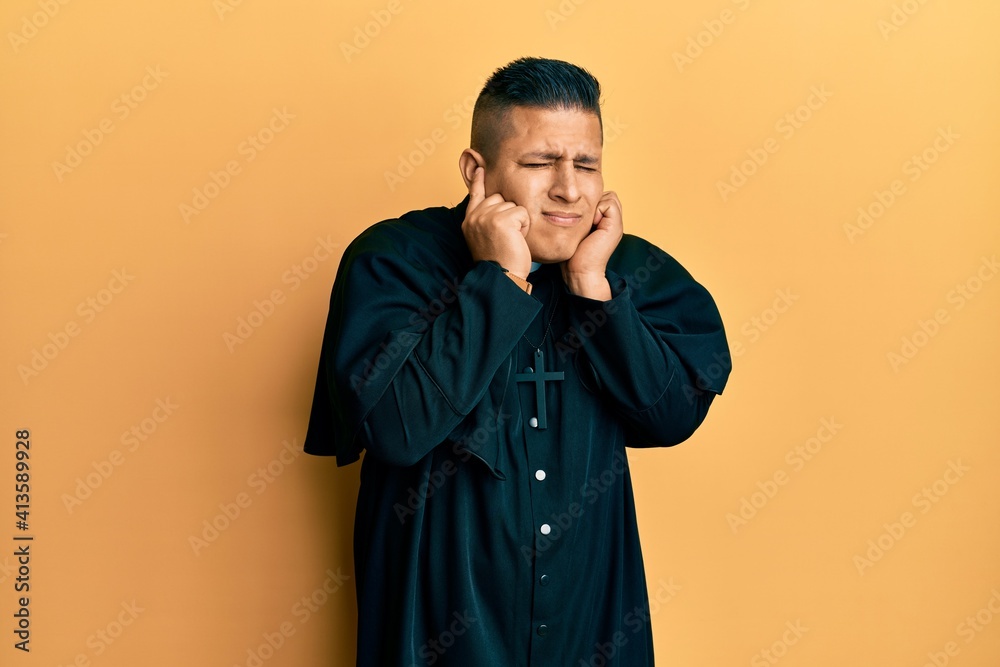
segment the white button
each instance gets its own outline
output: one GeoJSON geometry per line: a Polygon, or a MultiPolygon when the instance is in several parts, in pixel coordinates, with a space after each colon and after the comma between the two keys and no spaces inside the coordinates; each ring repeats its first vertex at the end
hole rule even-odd
{"type": "Polygon", "coordinates": [[[551,532],[551,528],[549,524],[542,524],[540,528],[540,530],[541,534],[546,535],[547,535],[551,532]]]}
{"type": "Polygon", "coordinates": [[[528,422],[530,426],[534,428],[537,427],[538,423],[538,419],[535,417],[531,417],[528,422]]]}
{"type": "Polygon", "coordinates": [[[535,472],[535,477],[538,481],[542,481],[546,478],[546,474],[545,471],[540,469],[535,472]]]}

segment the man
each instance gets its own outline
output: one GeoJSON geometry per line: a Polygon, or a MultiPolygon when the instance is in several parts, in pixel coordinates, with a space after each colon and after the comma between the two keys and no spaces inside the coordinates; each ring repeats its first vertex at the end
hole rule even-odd
{"type": "Polygon", "coordinates": [[[722,392],[731,366],[722,322],[710,294],[664,251],[623,231],[622,206],[614,192],[604,192],[599,84],[586,70],[561,61],[523,57],[496,71],[485,85],[474,108],[471,143],[458,162],[469,195],[459,205],[414,211],[367,228],[345,250],[334,285],[305,450],[316,455],[336,455],[339,466],[353,462],[365,448],[356,518],[354,550],[359,612],[358,666],[450,665],[465,667],[653,665],[652,634],[626,447],[671,446],[688,438],[703,420],[714,395],[722,392]]]}

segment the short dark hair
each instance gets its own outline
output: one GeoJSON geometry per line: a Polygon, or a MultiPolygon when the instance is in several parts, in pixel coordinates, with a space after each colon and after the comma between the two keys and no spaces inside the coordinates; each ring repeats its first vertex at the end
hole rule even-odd
{"type": "Polygon", "coordinates": [[[509,111],[516,106],[548,109],[569,109],[597,114],[601,129],[601,140],[603,144],[603,125],[600,107],[600,85],[597,79],[585,69],[564,61],[524,56],[496,70],[488,79],[478,97],[473,111],[470,147],[480,153],[488,165],[493,164],[497,157],[500,144],[511,129],[509,111]]]}

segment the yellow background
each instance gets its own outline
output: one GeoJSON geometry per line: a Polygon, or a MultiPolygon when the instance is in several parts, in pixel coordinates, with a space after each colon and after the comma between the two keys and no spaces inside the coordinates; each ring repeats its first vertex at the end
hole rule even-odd
{"type": "Polygon", "coordinates": [[[588,67],[604,86],[605,183],[622,197],[626,230],[665,248],[707,286],[720,305],[736,360],[731,382],[694,438],[671,450],[630,451],[650,594],[670,601],[654,604],[655,651],[662,665],[915,665],[1000,665],[1000,601],[999,356],[1000,280],[991,264],[1000,249],[997,154],[1000,147],[1000,6],[990,0],[865,1],[703,0],[676,3],[585,1],[491,3],[190,0],[152,3],[8,0],[0,8],[0,268],[3,332],[0,479],[0,660],[5,665],[249,665],[283,624],[287,634],[262,665],[353,665],[355,612],[351,536],[359,468],[300,454],[331,286],[343,247],[367,225],[415,208],[456,204],[464,195],[456,160],[468,141],[472,101],[491,70],[523,54],[556,57],[588,67]],[[31,431],[31,653],[14,650],[14,431],[31,431]],[[225,337],[256,309],[273,311],[239,344],[225,337]],[[858,207],[881,213],[859,234],[858,207]],[[192,215],[195,189],[212,196],[192,215]],[[306,616],[301,597],[323,600],[306,616]],[[812,445],[808,462],[793,452],[812,445]]]}

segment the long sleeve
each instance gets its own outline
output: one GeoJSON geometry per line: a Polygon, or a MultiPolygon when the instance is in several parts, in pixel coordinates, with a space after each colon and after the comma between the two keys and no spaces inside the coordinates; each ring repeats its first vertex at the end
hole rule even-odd
{"type": "Polygon", "coordinates": [[[581,363],[590,366],[582,370],[629,427],[627,444],[631,446],[671,446],[688,438],[702,422],[715,395],[722,392],[731,370],[731,360],[720,315],[709,293],[667,254],[637,237],[625,236],[606,273],[613,295],[606,303],[570,293],[571,343],[583,351],[581,363]],[[627,277],[610,268],[618,267],[627,277]]]}
{"type": "Polygon", "coordinates": [[[415,463],[446,438],[481,400],[493,378],[542,305],[506,277],[495,265],[487,262],[451,262],[435,257],[419,246],[375,227],[358,237],[345,252],[333,290],[305,451],[316,454],[337,454],[339,466],[357,459],[361,449],[390,464],[406,466],[415,463]],[[446,266],[466,266],[465,275],[448,275],[446,266]]]}
{"type": "MultiPolygon", "coordinates": [[[[365,664],[406,665],[428,660],[427,641],[453,631],[459,615],[471,619],[439,665],[582,664],[592,657],[592,647],[621,632],[623,620],[650,611],[631,478],[623,446],[673,445],[696,427],[725,378],[712,380],[705,361],[727,349],[718,314],[708,294],[677,264],[649,251],[649,244],[634,237],[625,237],[607,265],[614,298],[604,303],[566,294],[560,265],[549,263],[534,268],[530,296],[489,262],[473,262],[460,232],[460,210],[446,215],[430,211],[365,234],[345,252],[333,291],[306,452],[336,454],[340,465],[357,459],[361,448],[368,448],[361,474],[354,532],[360,660],[365,664]],[[689,404],[684,385],[695,385],[697,400],[689,404]]],[[[615,665],[653,665],[652,633],[646,624],[632,629],[627,643],[617,645],[615,665]]]]}

